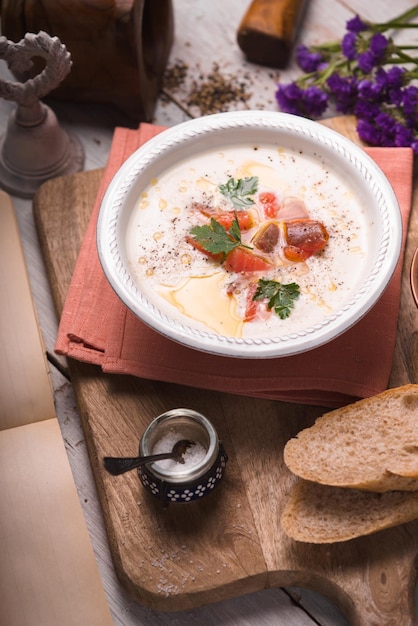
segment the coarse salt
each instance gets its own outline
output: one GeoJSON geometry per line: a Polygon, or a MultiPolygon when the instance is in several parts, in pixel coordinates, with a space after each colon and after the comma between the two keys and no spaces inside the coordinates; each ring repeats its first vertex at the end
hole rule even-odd
{"type": "MultiPolygon", "coordinates": [[[[198,442],[192,442],[183,455],[184,463],[180,463],[173,459],[167,459],[156,462],[156,465],[162,469],[170,471],[174,473],[183,471],[196,465],[203,460],[207,452],[203,445],[198,442]]],[[[187,438],[184,434],[174,430],[170,430],[156,442],[152,450],[152,454],[160,454],[172,451],[175,444],[179,441],[187,438]]]]}

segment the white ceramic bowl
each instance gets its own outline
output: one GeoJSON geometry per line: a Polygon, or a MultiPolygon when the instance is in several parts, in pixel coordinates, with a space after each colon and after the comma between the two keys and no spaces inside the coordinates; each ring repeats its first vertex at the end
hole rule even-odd
{"type": "MultiPolygon", "coordinates": [[[[390,280],[399,257],[402,233],[401,217],[396,197],[385,175],[362,149],[337,133],[315,122],[279,112],[244,111],[207,116],[180,124],[163,132],[135,152],[116,173],[103,199],[97,226],[97,240],[99,256],[105,275],[121,300],[138,318],[166,337],[195,349],[229,357],[256,358],[282,357],[310,350],[332,340],[359,321],[378,300],[390,280]],[[169,303],[136,267],[142,254],[146,259],[149,251],[141,252],[142,239],[131,233],[146,233],[157,212],[159,216],[153,228],[158,230],[164,220],[173,220],[174,211],[182,211],[177,199],[170,209],[170,190],[164,188],[167,171],[181,167],[185,177],[209,153],[223,156],[231,149],[255,150],[255,146],[270,150],[280,158],[281,179],[292,195],[298,185],[307,203],[317,207],[317,213],[330,232],[330,239],[323,258],[313,261],[317,291],[305,286],[303,296],[297,301],[294,313],[286,320],[245,325],[245,331],[240,336],[223,334],[169,303]],[[151,203],[144,212],[138,207],[153,187],[157,187],[165,203],[164,211],[151,203]],[[354,222],[354,232],[349,229],[354,222]]],[[[182,236],[179,249],[185,244],[182,236]]]]}

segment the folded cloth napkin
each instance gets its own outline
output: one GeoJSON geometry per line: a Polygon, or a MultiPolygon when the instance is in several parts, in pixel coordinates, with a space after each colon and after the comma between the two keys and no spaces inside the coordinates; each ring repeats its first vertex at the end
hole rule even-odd
{"type": "MultiPolygon", "coordinates": [[[[67,355],[72,358],[100,365],[104,372],[135,375],[139,377],[250,396],[335,407],[381,392],[387,387],[391,370],[397,325],[403,252],[389,285],[374,308],[351,329],[327,344],[303,354],[274,359],[237,359],[208,354],[188,348],[162,336],[145,325],[132,314],[117,297],[107,281],[101,268],[96,249],[96,225],[101,200],[108,185],[115,172],[132,152],[163,129],[149,124],[141,124],[138,130],[116,128],[108,161],[65,302],[55,348],[57,353],[67,355]]],[[[406,234],[411,203],[413,155],[410,148],[372,148],[366,150],[386,174],[394,189],[401,207],[404,243],[406,234]]]]}

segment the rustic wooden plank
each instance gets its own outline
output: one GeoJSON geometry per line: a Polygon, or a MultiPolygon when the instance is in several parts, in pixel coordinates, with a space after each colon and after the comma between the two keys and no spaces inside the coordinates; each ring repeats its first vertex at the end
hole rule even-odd
{"type": "MultiPolygon", "coordinates": [[[[114,576],[114,568],[111,557],[101,509],[94,506],[96,490],[90,463],[81,453],[85,448],[85,438],[79,421],[74,418],[74,407],[76,400],[73,394],[73,386],[58,372],[53,369],[52,373],[56,397],[56,409],[59,416],[69,459],[77,483],[80,500],[85,513],[87,525],[92,539],[108,598],[115,615],[115,624],[119,622],[123,626],[133,626],[140,623],[144,626],[164,626],[170,624],[185,624],[196,623],[208,626],[216,625],[231,619],[243,626],[259,624],[273,623],[278,626],[310,626],[314,622],[297,606],[305,590],[299,590],[291,602],[288,596],[279,589],[266,590],[196,609],[169,614],[151,610],[141,604],[132,602],[114,576]],[[124,616],[122,623],[117,620],[118,615],[124,616]]],[[[309,610],[323,621],[320,622],[325,626],[346,626],[346,622],[332,605],[318,597],[309,610]]]]}
{"type": "MultiPolygon", "coordinates": [[[[263,588],[287,585],[308,585],[331,597],[355,624],[370,624],[370,611],[386,611],[401,624],[410,624],[415,581],[412,565],[417,549],[415,539],[417,524],[412,524],[343,545],[325,547],[296,545],[283,535],[278,525],[278,515],[292,480],[282,463],[281,452],[285,441],[320,412],[319,408],[244,398],[125,377],[105,376],[93,366],[71,362],[71,370],[92,466],[101,501],[113,557],[118,576],[134,598],[151,607],[167,610],[192,608],[263,588]],[[135,454],[139,436],[152,417],[168,408],[189,405],[207,414],[214,422],[230,456],[227,474],[217,493],[193,508],[169,508],[168,514],[143,494],[133,473],[122,481],[104,474],[100,460],[106,453],[135,454]],[[399,602],[397,585],[404,585],[409,601],[399,602]],[[384,610],[379,604],[379,595],[389,593],[390,601],[384,610]],[[209,562],[199,550],[199,542],[211,554],[209,562]],[[149,546],[137,555],[134,546],[149,546]],[[362,592],[358,590],[357,580],[362,580],[362,592]],[[373,579],[368,578],[367,571],[373,571],[373,579]],[[387,589],[385,580],[390,580],[391,588],[387,589]],[[181,568],[175,560],[179,555],[181,568]],[[226,536],[219,531],[227,529],[226,536]]],[[[43,186],[34,203],[34,209],[59,311],[72,273],[70,259],[74,261],[90,212],[86,213],[95,192],[88,184],[88,178],[93,175],[96,188],[100,174],[89,172],[50,182],[43,186]],[[68,228],[63,230],[61,217],[53,204],[58,191],[67,200],[68,228]],[[83,195],[91,197],[89,202],[77,198],[79,177],[83,195]]]]}

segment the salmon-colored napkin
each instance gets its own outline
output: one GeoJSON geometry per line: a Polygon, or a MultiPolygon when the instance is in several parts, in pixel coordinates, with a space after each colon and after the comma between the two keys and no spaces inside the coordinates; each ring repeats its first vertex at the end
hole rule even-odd
{"type": "MultiPolygon", "coordinates": [[[[117,297],[105,278],[99,262],[96,247],[96,225],[101,199],[113,175],[131,153],[164,128],[141,123],[138,130],[116,128],[108,161],[64,306],[55,348],[57,352],[79,360],[100,365],[104,372],[135,375],[139,377],[258,397],[334,407],[381,392],[388,384],[395,342],[400,294],[400,281],[403,259],[403,251],[395,273],[388,287],[374,308],[352,328],[328,344],[303,354],[275,359],[257,360],[237,359],[208,354],[183,346],[162,336],[145,325],[132,314],[117,297]]],[[[410,148],[373,148],[366,150],[387,175],[397,195],[402,211],[404,239],[406,234],[411,203],[413,154],[410,148]]]]}

